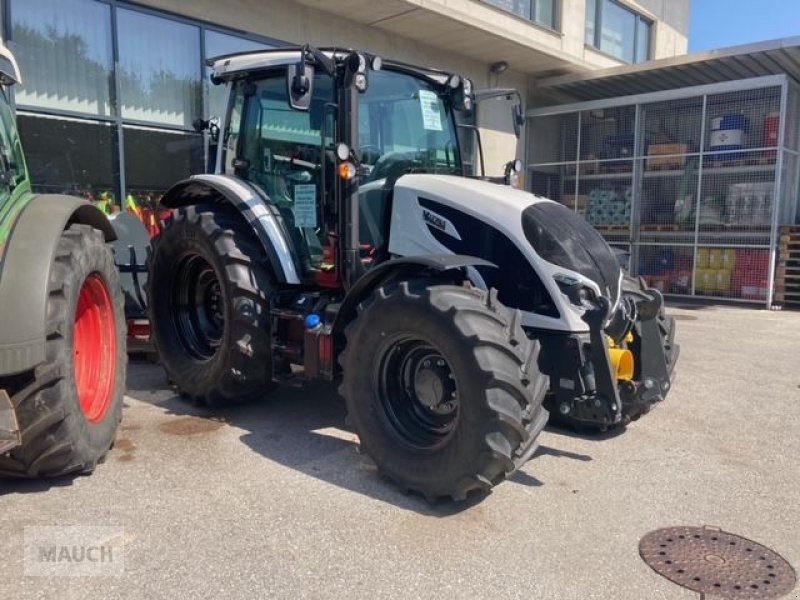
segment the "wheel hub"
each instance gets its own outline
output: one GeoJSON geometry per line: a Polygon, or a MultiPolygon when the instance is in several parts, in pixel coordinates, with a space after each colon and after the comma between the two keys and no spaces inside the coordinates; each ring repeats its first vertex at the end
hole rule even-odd
{"type": "Polygon", "coordinates": [[[439,414],[446,414],[452,412],[455,403],[451,402],[455,397],[455,386],[448,366],[442,358],[432,357],[423,361],[417,368],[415,376],[413,393],[425,407],[439,414]]]}
{"type": "Polygon", "coordinates": [[[398,441],[417,451],[434,451],[445,445],[455,429],[459,415],[459,401],[456,381],[449,364],[441,352],[428,342],[410,335],[400,335],[386,341],[377,352],[378,366],[375,372],[373,393],[383,411],[384,420],[398,441]]]}
{"type": "Polygon", "coordinates": [[[225,323],[224,312],[224,301],[221,284],[212,265],[204,257],[194,254],[178,261],[177,271],[172,286],[172,298],[173,306],[170,312],[181,343],[194,358],[201,360],[209,360],[214,356],[222,341],[225,323]]]}

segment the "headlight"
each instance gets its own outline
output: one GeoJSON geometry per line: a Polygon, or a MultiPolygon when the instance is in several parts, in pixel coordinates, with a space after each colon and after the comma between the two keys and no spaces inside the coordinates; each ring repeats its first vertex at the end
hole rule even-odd
{"type": "Polygon", "coordinates": [[[574,305],[588,308],[592,302],[596,297],[594,290],[587,286],[579,280],[571,276],[565,274],[557,273],[553,277],[559,288],[570,300],[574,305]]]}

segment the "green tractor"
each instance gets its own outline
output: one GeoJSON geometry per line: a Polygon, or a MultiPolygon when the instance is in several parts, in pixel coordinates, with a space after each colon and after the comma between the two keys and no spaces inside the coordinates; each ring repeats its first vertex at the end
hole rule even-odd
{"type": "Polygon", "coordinates": [[[0,245],[0,448],[0,477],[32,478],[91,472],[113,444],[121,414],[126,372],[126,331],[119,277],[110,243],[118,237],[102,211],[83,199],[60,195],[33,194],[9,96],[9,87],[21,81],[14,56],[0,42],[0,245]]]}

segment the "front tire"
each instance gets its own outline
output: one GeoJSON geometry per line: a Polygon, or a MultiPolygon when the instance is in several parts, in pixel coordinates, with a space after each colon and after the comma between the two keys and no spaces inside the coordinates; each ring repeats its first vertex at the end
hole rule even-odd
{"type": "Polygon", "coordinates": [[[272,385],[269,291],[272,287],[265,254],[250,228],[231,206],[191,206],[178,210],[174,218],[153,242],[148,279],[148,306],[155,345],[168,375],[182,394],[209,406],[215,407],[261,398],[272,385]]]}
{"type": "Polygon", "coordinates": [[[537,437],[547,420],[547,412],[541,405],[549,381],[537,369],[539,343],[528,339],[519,325],[518,312],[513,313],[497,302],[496,293],[420,280],[387,285],[378,289],[360,308],[357,318],[346,328],[347,346],[340,360],[344,372],[341,392],[346,399],[349,416],[363,448],[370,454],[381,472],[405,490],[413,490],[432,500],[445,495],[462,501],[472,489],[488,489],[503,480],[525,462],[535,451],[537,437]]]}
{"type": "Polygon", "coordinates": [[[0,476],[28,478],[61,476],[66,474],[91,472],[113,444],[121,416],[126,373],[126,348],[124,306],[118,274],[111,249],[106,245],[101,232],[88,226],[75,224],[62,233],[50,271],[46,329],[46,361],[31,371],[0,382],[0,387],[10,390],[22,436],[22,445],[0,457],[0,476]]]}

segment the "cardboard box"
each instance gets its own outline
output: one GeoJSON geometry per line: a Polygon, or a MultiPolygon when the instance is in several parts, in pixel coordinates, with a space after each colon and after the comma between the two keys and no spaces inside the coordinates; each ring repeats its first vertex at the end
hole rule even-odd
{"type": "Polygon", "coordinates": [[[682,169],[685,165],[686,159],[685,155],[689,147],[685,144],[652,144],[648,146],[647,170],[665,170],[682,169]]]}

